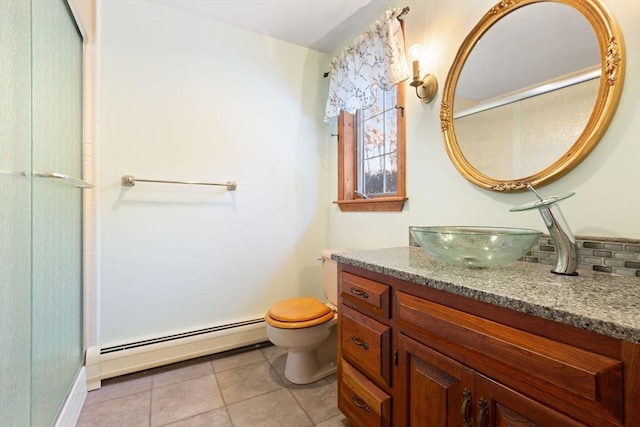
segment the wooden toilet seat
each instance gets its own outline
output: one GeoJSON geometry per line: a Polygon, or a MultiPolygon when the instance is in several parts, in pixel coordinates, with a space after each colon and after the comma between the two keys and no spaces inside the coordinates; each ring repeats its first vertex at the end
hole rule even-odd
{"type": "Polygon", "coordinates": [[[333,319],[334,313],[329,307],[321,302],[317,298],[304,297],[300,298],[295,298],[284,300],[274,305],[265,316],[265,321],[273,327],[285,329],[294,329],[310,327],[319,325],[333,319]]]}

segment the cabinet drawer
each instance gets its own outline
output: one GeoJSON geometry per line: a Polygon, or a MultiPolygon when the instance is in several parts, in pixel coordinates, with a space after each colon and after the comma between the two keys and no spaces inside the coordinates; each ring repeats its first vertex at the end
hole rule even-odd
{"type": "Polygon", "coordinates": [[[341,296],[345,298],[357,306],[370,311],[384,318],[389,318],[389,313],[390,287],[386,285],[346,272],[341,272],[341,296]]]}
{"type": "Polygon", "coordinates": [[[342,305],[341,309],[340,340],[342,355],[368,374],[381,380],[390,386],[390,351],[391,331],[389,327],[354,310],[342,305]]]}
{"type": "Polygon", "coordinates": [[[339,408],[356,427],[389,427],[391,424],[391,397],[379,388],[356,369],[343,359],[341,362],[342,369],[338,393],[338,404],[339,408]]]}

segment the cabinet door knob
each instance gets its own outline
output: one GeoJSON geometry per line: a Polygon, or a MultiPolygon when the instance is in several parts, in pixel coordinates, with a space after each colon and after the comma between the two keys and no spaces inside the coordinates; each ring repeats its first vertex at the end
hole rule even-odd
{"type": "Polygon", "coordinates": [[[367,350],[369,349],[369,345],[366,342],[362,341],[355,336],[353,335],[352,334],[350,338],[353,343],[367,350]]]}
{"type": "Polygon", "coordinates": [[[366,413],[370,413],[370,409],[368,405],[360,398],[356,395],[352,393],[352,397],[351,397],[353,402],[358,408],[363,409],[366,413]]]}
{"type": "Polygon", "coordinates": [[[350,291],[353,295],[361,297],[365,299],[368,299],[369,295],[366,291],[363,291],[357,288],[353,287],[350,290],[350,291]]]}
{"type": "Polygon", "coordinates": [[[463,427],[472,427],[472,423],[469,418],[470,418],[470,411],[472,408],[472,395],[471,391],[466,387],[463,391],[463,396],[464,398],[461,409],[461,413],[463,421],[463,427]]]}

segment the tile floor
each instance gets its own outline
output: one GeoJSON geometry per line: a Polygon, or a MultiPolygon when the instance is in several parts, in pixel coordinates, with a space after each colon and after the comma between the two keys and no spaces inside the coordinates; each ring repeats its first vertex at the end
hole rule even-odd
{"type": "Polygon", "coordinates": [[[283,374],[286,357],[286,352],[270,345],[261,345],[238,351],[233,351],[195,359],[103,381],[100,389],[89,392],[76,427],[153,427],[160,426],[183,427],[304,427],[308,426],[327,427],[346,427],[350,425],[337,408],[336,375],[331,376],[310,385],[297,385],[287,381],[283,374]]]}

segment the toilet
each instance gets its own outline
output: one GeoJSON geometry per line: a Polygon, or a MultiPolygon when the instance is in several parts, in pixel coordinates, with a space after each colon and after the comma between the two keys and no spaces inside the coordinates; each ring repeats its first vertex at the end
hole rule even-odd
{"type": "Polygon", "coordinates": [[[288,350],[284,376],[294,384],[308,384],[319,380],[336,372],[337,332],[337,263],[331,259],[331,254],[336,251],[322,251],[322,270],[324,294],[328,301],[324,302],[312,297],[305,297],[288,299],[274,304],[265,316],[267,335],[268,339],[276,346],[288,350]]]}

